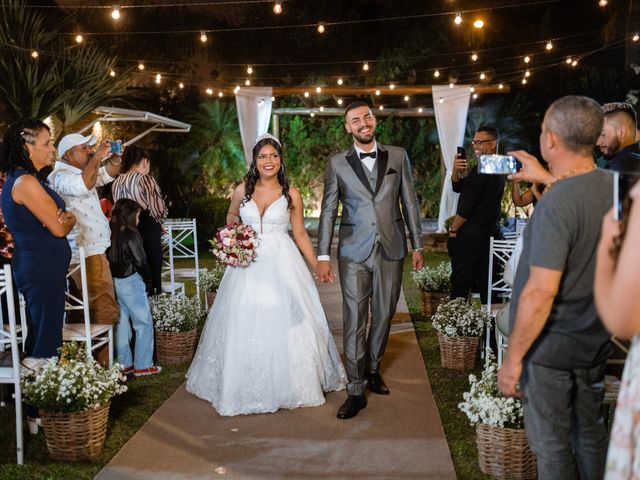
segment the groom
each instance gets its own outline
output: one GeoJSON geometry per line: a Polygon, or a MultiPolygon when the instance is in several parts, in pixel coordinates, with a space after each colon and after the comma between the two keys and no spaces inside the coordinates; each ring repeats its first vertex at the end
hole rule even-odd
{"type": "Polygon", "coordinates": [[[338,250],[338,260],[343,302],[343,335],[348,398],[338,410],[337,417],[343,419],[352,418],[368,404],[365,395],[366,387],[378,394],[390,394],[380,374],[379,367],[387,342],[391,322],[400,293],[404,257],[407,253],[405,223],[409,230],[413,250],[412,261],[414,270],[422,268],[422,236],[417,199],[413,184],[410,161],[404,148],[377,144],[375,137],[376,120],[369,106],[361,101],[355,101],[345,109],[346,131],[352,135],[354,143],[349,149],[332,157],[327,164],[324,179],[324,190],[318,235],[318,261],[316,269],[317,279],[322,282],[333,281],[334,275],[330,268],[329,256],[338,206],[342,203],[338,250]],[[368,338],[367,332],[370,304],[372,316],[368,338]]]}

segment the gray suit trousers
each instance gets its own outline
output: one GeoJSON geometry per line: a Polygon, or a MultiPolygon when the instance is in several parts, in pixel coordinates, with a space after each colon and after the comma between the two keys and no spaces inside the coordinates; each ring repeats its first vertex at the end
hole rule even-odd
{"type": "Polygon", "coordinates": [[[371,254],[364,262],[355,263],[339,259],[339,270],[343,299],[343,340],[345,360],[345,368],[348,379],[347,388],[348,395],[361,395],[365,393],[368,373],[376,373],[385,350],[391,323],[400,293],[403,265],[403,260],[394,261],[386,259],[381,245],[377,242],[373,248],[371,254]],[[371,306],[371,324],[367,336],[367,328],[370,308],[371,306]]]}

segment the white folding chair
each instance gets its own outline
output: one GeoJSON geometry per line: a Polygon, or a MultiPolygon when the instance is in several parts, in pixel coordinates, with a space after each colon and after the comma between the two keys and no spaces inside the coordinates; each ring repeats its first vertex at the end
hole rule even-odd
{"type": "Polygon", "coordinates": [[[113,365],[113,355],[114,351],[113,342],[113,325],[105,324],[91,324],[90,319],[88,291],[86,267],[86,259],[85,252],[83,247],[79,247],[79,264],[70,269],[67,275],[67,286],[70,278],[79,268],[81,275],[81,298],[79,298],[71,292],[68,287],[65,293],[65,310],[68,312],[74,310],[82,310],[83,314],[83,323],[65,323],[63,327],[63,341],[77,341],[86,343],[86,347],[87,355],[92,355],[93,351],[105,345],[108,345],[109,355],[109,366],[113,365]]]}
{"type": "Polygon", "coordinates": [[[194,279],[196,286],[196,294],[199,300],[200,298],[199,265],[198,251],[197,230],[196,219],[167,219],[164,224],[167,233],[164,237],[163,253],[167,258],[164,262],[164,266],[168,270],[169,278],[169,282],[163,282],[163,291],[173,294],[185,295],[184,284],[176,281],[176,278],[187,279],[194,279]],[[192,259],[194,262],[194,269],[181,269],[177,272],[174,265],[175,259],[192,259]]]}
{"type": "MultiPolygon", "coordinates": [[[[492,305],[492,296],[495,291],[496,293],[504,298],[510,298],[512,287],[505,282],[503,278],[504,269],[515,248],[517,239],[496,240],[494,237],[490,237],[490,248],[487,289],[487,301],[486,308],[488,313],[495,319],[495,313],[505,306],[501,304],[492,305]],[[494,265],[497,265],[498,274],[495,279],[493,275],[494,269],[494,265]]],[[[506,338],[501,333],[498,342],[498,365],[501,365],[502,359],[502,353],[506,347],[506,338]]],[[[490,348],[490,327],[487,327],[486,338],[486,349],[490,348]]],[[[499,334],[497,326],[496,327],[496,335],[499,334]]]]}
{"type": "MultiPolygon", "coordinates": [[[[16,315],[14,301],[14,294],[10,264],[3,266],[0,272],[0,297],[4,297],[7,306],[8,328],[4,328],[4,319],[2,319],[3,327],[0,331],[0,342],[3,354],[7,346],[10,350],[10,355],[2,355],[0,363],[0,384],[14,384],[16,436],[16,447],[17,463],[21,465],[24,461],[22,419],[22,396],[20,380],[20,363],[18,347],[19,341],[23,340],[24,336],[20,337],[20,328],[16,324],[16,315]]],[[[27,332],[23,326],[22,332],[27,332]]]]}

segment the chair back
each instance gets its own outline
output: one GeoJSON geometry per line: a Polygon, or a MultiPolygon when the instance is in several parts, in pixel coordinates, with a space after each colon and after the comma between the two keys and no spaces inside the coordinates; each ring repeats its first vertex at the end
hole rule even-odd
{"type": "Polygon", "coordinates": [[[493,292],[502,293],[509,297],[512,287],[505,282],[503,278],[504,269],[515,248],[517,240],[515,239],[498,240],[490,236],[490,250],[487,289],[487,310],[491,315],[492,295],[493,292]],[[497,273],[494,277],[494,269],[497,273]]]}
{"type": "Polygon", "coordinates": [[[164,268],[168,270],[170,281],[170,290],[173,295],[177,291],[176,284],[176,277],[187,278],[192,278],[195,280],[198,299],[200,298],[199,264],[198,251],[197,226],[195,217],[194,219],[167,219],[164,224],[167,233],[163,238],[163,244],[164,268]],[[194,270],[189,270],[181,271],[177,276],[174,263],[176,259],[192,259],[194,263],[194,270]]]}

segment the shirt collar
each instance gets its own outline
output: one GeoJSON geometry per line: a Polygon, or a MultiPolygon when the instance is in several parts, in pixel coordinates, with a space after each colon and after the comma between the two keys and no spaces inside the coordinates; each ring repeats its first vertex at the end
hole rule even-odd
{"type": "Polygon", "coordinates": [[[67,170],[71,172],[78,173],[82,173],[82,170],[62,160],[57,160],[54,166],[54,170],[67,170]]]}
{"type": "MultiPolygon", "coordinates": [[[[358,157],[360,157],[360,153],[370,153],[365,151],[359,147],[354,143],[354,147],[356,152],[358,155],[358,157]]],[[[372,149],[370,151],[372,152],[377,151],[377,142],[375,139],[374,142],[372,149]]]]}

